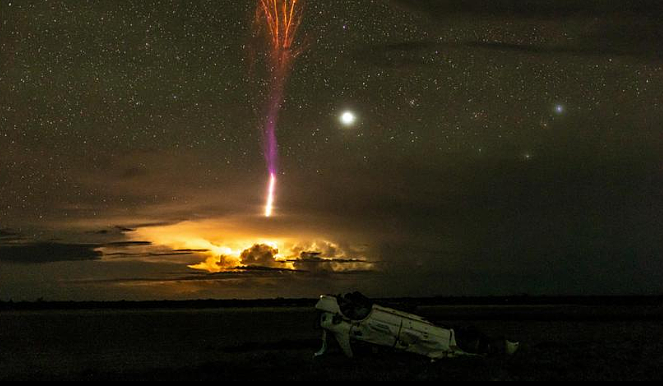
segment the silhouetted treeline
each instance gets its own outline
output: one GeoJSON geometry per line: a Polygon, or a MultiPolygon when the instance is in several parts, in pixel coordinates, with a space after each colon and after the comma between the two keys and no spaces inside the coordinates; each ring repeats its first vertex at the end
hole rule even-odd
{"type": "MultiPolygon", "coordinates": [[[[0,310],[67,310],[90,309],[195,309],[228,308],[275,307],[313,307],[318,300],[314,298],[276,298],[274,299],[212,299],[190,300],[116,301],[49,301],[41,299],[34,301],[0,301],[0,310]]],[[[388,298],[374,299],[374,303],[390,307],[396,308],[406,311],[413,311],[419,306],[454,305],[567,305],[624,306],[634,305],[643,306],[663,306],[663,296],[533,296],[521,295],[504,297],[496,296],[472,297],[439,297],[417,298],[388,298]]]]}

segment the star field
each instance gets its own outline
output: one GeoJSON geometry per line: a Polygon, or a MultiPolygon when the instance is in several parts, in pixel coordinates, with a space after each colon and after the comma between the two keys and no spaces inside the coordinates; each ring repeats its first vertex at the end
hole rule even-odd
{"type": "MultiPolygon", "coordinates": [[[[661,290],[645,272],[659,266],[661,226],[663,74],[656,6],[629,9],[578,2],[578,10],[547,8],[528,10],[501,9],[498,3],[483,10],[472,1],[459,8],[429,1],[309,0],[306,6],[298,44],[305,49],[294,63],[282,103],[277,131],[280,158],[277,212],[317,229],[361,232],[375,259],[387,262],[383,282],[398,283],[397,274],[411,265],[419,282],[402,285],[407,294],[425,294],[434,276],[462,272],[465,262],[476,269],[459,279],[462,293],[490,293],[490,270],[501,280],[516,275],[536,277],[498,286],[502,292],[602,292],[613,279],[618,291],[630,291],[628,280],[615,278],[620,270],[640,282],[634,292],[661,290]],[[545,275],[545,264],[572,272],[559,278],[545,275]],[[354,113],[354,122],[341,123],[343,112],[354,113]],[[577,265],[569,256],[584,256],[577,265]]],[[[260,121],[267,93],[266,56],[252,25],[255,3],[248,1],[149,1],[106,2],[2,1],[0,11],[0,229],[30,240],[63,240],[86,244],[89,233],[119,226],[226,218],[255,212],[263,193],[266,173],[262,153],[260,121]]],[[[16,268],[0,259],[6,275],[16,268]]],[[[434,287],[435,294],[451,290],[434,287]]]]}

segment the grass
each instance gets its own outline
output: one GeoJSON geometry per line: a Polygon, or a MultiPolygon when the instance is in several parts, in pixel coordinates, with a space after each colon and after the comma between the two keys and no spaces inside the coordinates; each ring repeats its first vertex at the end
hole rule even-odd
{"type": "MultiPolygon", "coordinates": [[[[325,356],[314,359],[312,355],[320,346],[320,330],[315,327],[315,313],[310,307],[183,310],[115,310],[17,311],[0,313],[0,380],[326,380],[654,380],[663,378],[663,324],[650,313],[642,320],[632,317],[618,318],[614,307],[604,307],[606,318],[602,320],[600,307],[587,310],[559,306],[540,308],[504,308],[501,320],[499,308],[485,306],[422,308],[419,313],[441,325],[474,325],[490,336],[504,336],[521,342],[520,351],[510,357],[481,357],[446,359],[433,362],[424,357],[365,346],[355,345],[356,358],[346,359],[334,345],[325,356]]],[[[625,306],[621,312],[630,315],[639,311],[625,306]]]]}

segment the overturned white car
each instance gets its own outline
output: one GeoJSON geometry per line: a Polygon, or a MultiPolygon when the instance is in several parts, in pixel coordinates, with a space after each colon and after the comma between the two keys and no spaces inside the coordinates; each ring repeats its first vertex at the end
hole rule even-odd
{"type": "Polygon", "coordinates": [[[356,292],[342,296],[322,295],[315,307],[321,312],[320,325],[323,329],[323,346],[314,356],[320,356],[326,352],[328,331],[333,334],[346,356],[353,357],[351,341],[360,341],[426,356],[433,359],[466,355],[479,355],[497,352],[510,354],[516,351],[518,343],[502,340],[498,343],[492,343],[484,336],[473,331],[454,331],[454,329],[439,327],[419,316],[374,304],[360,293],[356,292]]]}

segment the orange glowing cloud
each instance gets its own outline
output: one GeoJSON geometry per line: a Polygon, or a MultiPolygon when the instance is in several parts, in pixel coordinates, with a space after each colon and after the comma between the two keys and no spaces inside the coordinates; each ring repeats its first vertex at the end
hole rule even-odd
{"type": "MultiPolygon", "coordinates": [[[[335,243],[328,241],[323,237],[315,237],[304,232],[292,232],[302,236],[297,238],[287,237],[282,234],[260,228],[257,224],[240,226],[243,222],[236,219],[232,221],[213,220],[193,221],[186,221],[174,224],[140,227],[126,234],[132,240],[149,241],[154,247],[178,250],[197,250],[196,256],[204,260],[197,263],[186,265],[190,268],[213,273],[255,267],[278,269],[303,269],[309,271],[320,271],[319,266],[331,271],[342,271],[350,268],[371,269],[374,265],[365,261],[362,252],[358,249],[352,250],[353,256],[349,256],[349,252],[335,243]],[[308,259],[307,252],[314,252],[326,258],[308,259]]],[[[243,224],[251,224],[247,219],[243,224]]]]}

